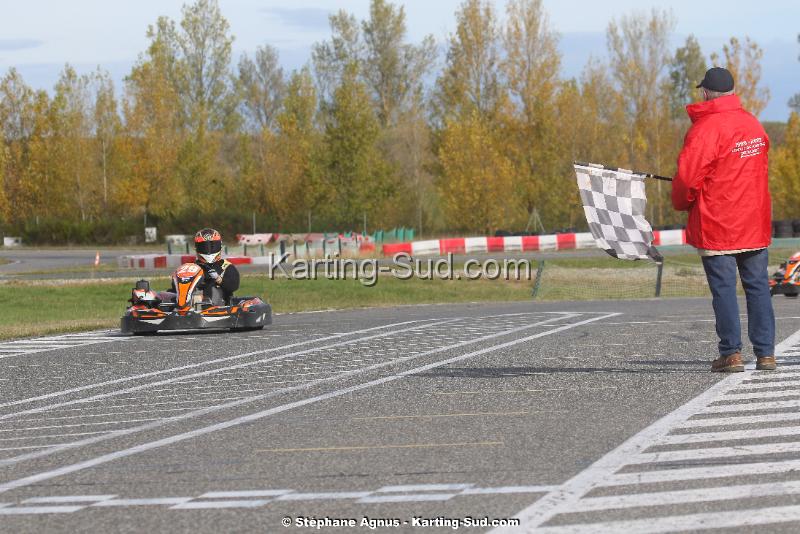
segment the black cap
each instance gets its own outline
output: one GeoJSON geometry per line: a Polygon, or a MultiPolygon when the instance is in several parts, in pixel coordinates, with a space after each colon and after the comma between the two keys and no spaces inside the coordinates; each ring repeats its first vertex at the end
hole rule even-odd
{"type": "Polygon", "coordinates": [[[699,88],[703,87],[709,90],[724,93],[728,92],[734,89],[734,80],[732,74],[727,69],[719,67],[713,67],[706,72],[703,80],[695,87],[699,88]]]}

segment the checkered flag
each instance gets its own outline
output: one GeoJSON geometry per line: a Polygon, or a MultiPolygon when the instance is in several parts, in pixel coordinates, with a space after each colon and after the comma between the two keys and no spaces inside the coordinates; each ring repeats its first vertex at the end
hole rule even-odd
{"type": "Polygon", "coordinates": [[[646,199],[644,181],[647,175],[637,174],[627,170],[606,168],[601,165],[592,164],[574,163],[578,186],[589,228],[598,246],[614,257],[628,260],[651,259],[657,262],[662,261],[662,257],[656,248],[652,246],[653,234],[651,225],[645,218],[646,199]]]}

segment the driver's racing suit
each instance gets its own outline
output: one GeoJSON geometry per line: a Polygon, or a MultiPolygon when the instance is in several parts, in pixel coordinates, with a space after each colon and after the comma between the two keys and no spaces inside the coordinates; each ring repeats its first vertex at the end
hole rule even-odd
{"type": "MultiPolygon", "coordinates": [[[[218,261],[210,264],[205,262],[195,261],[203,270],[204,274],[203,280],[198,284],[197,289],[203,291],[204,296],[209,296],[211,287],[217,287],[221,290],[223,299],[225,304],[229,306],[232,294],[239,289],[240,281],[240,275],[237,268],[230,262],[224,259],[218,261]],[[211,273],[216,273],[216,277],[211,273]]],[[[162,301],[167,302],[174,302],[176,297],[177,291],[172,281],[169,291],[159,295],[162,301]]]]}

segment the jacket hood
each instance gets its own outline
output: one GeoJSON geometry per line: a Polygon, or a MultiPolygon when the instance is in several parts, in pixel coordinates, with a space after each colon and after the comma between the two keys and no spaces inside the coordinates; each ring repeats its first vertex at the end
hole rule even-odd
{"type": "Polygon", "coordinates": [[[707,115],[720,112],[742,109],[742,105],[738,96],[734,94],[720,97],[710,100],[691,104],[686,106],[687,113],[693,123],[700,118],[707,115]]]}

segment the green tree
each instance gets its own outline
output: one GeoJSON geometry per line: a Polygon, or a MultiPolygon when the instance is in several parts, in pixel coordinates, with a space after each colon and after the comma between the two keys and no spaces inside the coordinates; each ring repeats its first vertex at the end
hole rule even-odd
{"type": "Polygon", "coordinates": [[[292,227],[304,228],[308,211],[316,211],[325,201],[315,164],[320,150],[320,135],[314,125],[317,102],[316,89],[309,69],[305,68],[292,74],[287,85],[285,98],[282,109],[276,118],[277,130],[269,146],[268,164],[263,175],[263,193],[266,203],[278,222],[280,228],[292,227]]]}
{"type": "Polygon", "coordinates": [[[363,61],[363,76],[372,93],[377,115],[383,127],[397,124],[403,111],[407,111],[415,99],[422,91],[423,78],[429,70],[435,58],[435,43],[432,36],[425,37],[419,46],[405,42],[407,35],[404,7],[399,8],[383,0],[372,0],[370,4],[370,18],[362,23],[365,54],[363,61]]]}
{"type": "MultiPolygon", "coordinates": [[[[796,93],[796,94],[792,96],[788,102],[788,106],[796,113],[800,113],[800,93],[796,93]]],[[[798,34],[798,43],[800,43],[800,34],[798,34]]],[[[798,59],[800,60],[800,56],[798,59]]]]}
{"type": "Polygon", "coordinates": [[[447,122],[442,134],[442,139],[439,149],[439,158],[442,168],[442,174],[438,182],[445,215],[450,229],[477,231],[490,235],[497,229],[508,222],[518,208],[513,182],[514,174],[513,163],[504,155],[497,131],[493,131],[491,124],[475,109],[469,115],[447,122]]]}
{"type": "Polygon", "coordinates": [[[59,177],[50,184],[51,192],[65,201],[61,207],[65,216],[75,213],[80,215],[81,220],[86,220],[93,212],[97,197],[97,184],[94,179],[94,159],[91,146],[91,140],[93,136],[92,109],[89,76],[79,76],[71,66],[67,65],[61,75],[56,85],[51,110],[53,136],[50,140],[50,154],[59,165],[52,165],[53,173],[59,177]]]}
{"type": "MultiPolygon", "coordinates": [[[[668,70],[672,57],[669,48],[669,38],[675,23],[672,14],[654,9],[649,15],[641,13],[621,17],[618,21],[614,20],[609,24],[607,34],[610,62],[610,71],[625,105],[626,121],[621,125],[619,134],[625,137],[628,150],[624,160],[620,165],[667,175],[674,167],[677,154],[674,150],[675,126],[670,120],[671,115],[668,70]]],[[[669,190],[658,181],[655,193],[650,192],[649,201],[651,221],[660,226],[673,219],[673,213],[668,196],[669,190]]]]}
{"type": "Polygon", "coordinates": [[[382,212],[386,201],[392,193],[391,170],[378,148],[377,139],[379,131],[379,122],[373,111],[366,86],[357,79],[357,67],[353,65],[346,69],[341,85],[335,89],[330,110],[326,119],[324,134],[324,147],[320,172],[329,193],[329,216],[331,223],[341,227],[358,228],[365,213],[370,221],[376,221],[380,225],[382,212]]]}
{"type": "Polygon", "coordinates": [[[5,157],[3,189],[8,205],[13,207],[8,214],[8,222],[12,224],[23,222],[25,218],[34,213],[42,185],[31,177],[32,149],[34,145],[41,143],[47,132],[43,130],[46,122],[49,103],[46,94],[37,93],[27,85],[18,71],[12,67],[0,81],[0,128],[2,128],[3,146],[5,150],[5,157]]]}
{"type": "Polygon", "coordinates": [[[96,150],[102,185],[102,200],[103,212],[107,215],[109,206],[109,191],[113,185],[109,183],[115,144],[121,128],[121,122],[113,82],[107,72],[98,71],[94,76],[94,108],[93,113],[96,150]]]}
{"type": "Polygon", "coordinates": [[[149,46],[147,54],[140,59],[126,80],[125,97],[123,104],[124,128],[118,148],[123,163],[123,174],[115,191],[115,201],[125,212],[139,216],[143,213],[161,216],[174,216],[190,205],[185,188],[177,173],[179,151],[184,139],[182,131],[182,117],[177,90],[172,80],[174,72],[174,57],[168,40],[160,38],[156,35],[149,46]]]}
{"type": "Polygon", "coordinates": [[[757,116],[761,113],[769,102],[770,92],[768,88],[760,85],[762,72],[761,63],[763,56],[763,49],[756,43],[746,36],[743,44],[737,37],[732,37],[727,44],[723,45],[724,64],[718,53],[712,54],[711,59],[713,64],[717,66],[723,66],[731,72],[735,81],[735,92],[739,97],[744,108],[757,116]]]}
{"type": "Polygon", "coordinates": [[[547,230],[565,226],[583,226],[585,222],[582,206],[575,184],[573,161],[605,162],[623,161],[627,156],[627,143],[625,134],[626,112],[623,96],[615,90],[606,65],[594,60],[586,65],[579,79],[566,80],[560,84],[555,104],[558,117],[569,117],[569,120],[560,122],[557,151],[561,169],[560,181],[555,180],[541,191],[542,218],[547,230]]]}
{"type": "Polygon", "coordinates": [[[507,5],[506,27],[503,36],[505,57],[501,64],[510,99],[502,120],[506,131],[506,146],[515,165],[515,186],[527,220],[534,210],[549,211],[546,201],[547,191],[563,178],[563,158],[559,152],[561,120],[557,113],[556,102],[561,58],[558,48],[558,37],[549,26],[541,0],[510,0],[507,5]]]}
{"type": "Polygon", "coordinates": [[[449,37],[446,63],[442,72],[437,81],[434,102],[437,119],[441,122],[463,115],[469,117],[475,111],[486,117],[493,117],[503,105],[499,67],[500,63],[499,32],[494,9],[491,3],[480,0],[466,0],[456,13],[456,32],[449,37]]]}
{"type": "Polygon", "coordinates": [[[0,230],[9,220],[10,214],[6,192],[6,182],[5,178],[6,174],[6,165],[8,158],[7,154],[8,150],[5,143],[0,143],[0,185],[3,187],[0,187],[0,230]]]}
{"type": "Polygon", "coordinates": [[[343,83],[343,78],[347,70],[354,68],[358,70],[360,66],[360,61],[364,54],[359,25],[357,19],[343,10],[329,16],[331,35],[330,41],[315,43],[312,47],[312,62],[318,86],[318,92],[321,99],[328,102],[332,99],[334,90],[343,83]]]}
{"type": "Polygon", "coordinates": [[[230,27],[220,10],[217,0],[197,0],[192,4],[182,6],[181,31],[171,33],[179,51],[179,60],[182,64],[177,77],[179,95],[184,102],[185,112],[193,131],[197,131],[202,127],[209,130],[220,129],[231,126],[231,122],[235,117],[233,110],[237,104],[230,69],[232,44],[234,39],[230,34],[230,27]]]}
{"type": "Polygon", "coordinates": [[[793,112],[790,116],[787,127],[784,143],[772,151],[770,159],[770,185],[774,206],[774,219],[797,217],[797,208],[795,200],[800,193],[800,114],[793,112]]]}
{"type": "Polygon", "coordinates": [[[694,35],[689,35],[686,40],[684,46],[677,49],[670,63],[670,80],[671,84],[670,99],[673,118],[686,118],[684,107],[695,100],[693,97],[697,91],[696,86],[703,78],[707,68],[707,64],[698,41],[694,35]]]}
{"type": "Polygon", "coordinates": [[[243,95],[242,101],[244,112],[245,121],[250,130],[261,131],[274,127],[275,118],[279,111],[285,88],[283,69],[280,67],[278,53],[274,47],[266,45],[256,49],[254,59],[250,59],[245,53],[241,56],[238,67],[238,77],[239,85],[243,95]]]}

